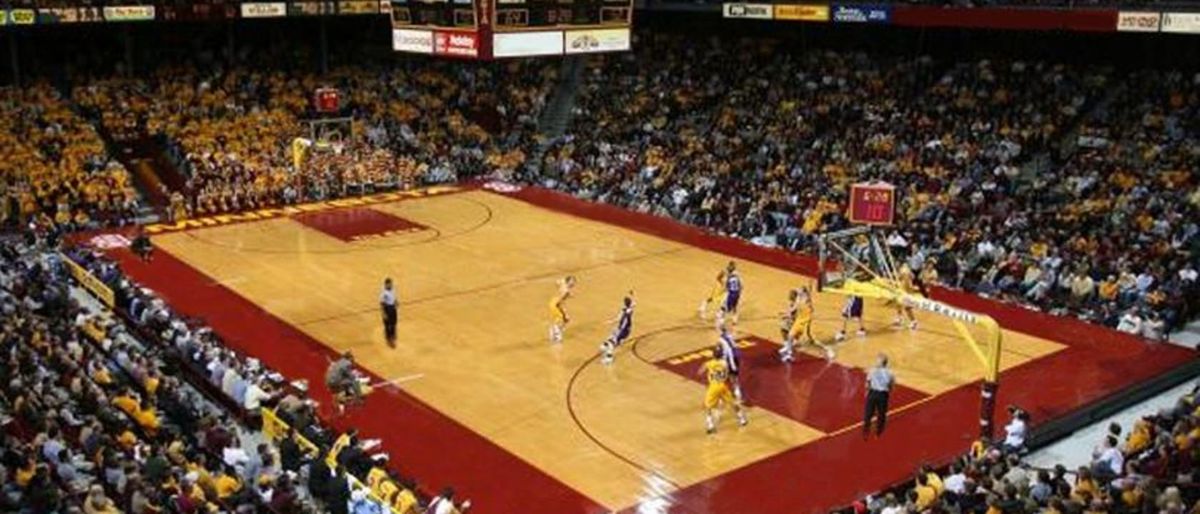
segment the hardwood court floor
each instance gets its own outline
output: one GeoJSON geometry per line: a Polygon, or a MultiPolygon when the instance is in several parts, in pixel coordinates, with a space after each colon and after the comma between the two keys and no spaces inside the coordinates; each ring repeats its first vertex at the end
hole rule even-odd
{"type": "MultiPolygon", "coordinates": [[[[923,404],[980,379],[980,367],[945,319],[921,314],[919,331],[891,330],[892,311],[870,302],[867,307],[868,338],[843,343],[832,366],[812,357],[788,368],[771,357],[778,334],[776,317],[789,289],[812,281],[796,271],[738,260],[746,288],[738,336],[755,346],[748,372],[751,425],[739,430],[727,418],[716,436],[705,436],[699,409],[704,387],[671,367],[671,361],[714,343],[711,325],[696,318],[696,306],[730,256],[615,225],[573,216],[483,190],[468,191],[413,199],[320,212],[155,235],[155,246],[333,350],[352,350],[361,366],[386,379],[404,379],[399,388],[608,509],[619,510],[692,486],[805,445],[818,452],[822,440],[856,429],[860,408],[861,372],[881,350],[892,357],[900,385],[913,393],[897,410],[919,412],[923,404]],[[635,340],[610,368],[594,359],[626,290],[636,291],[635,340]],[[554,281],[568,273],[579,278],[575,297],[566,305],[572,319],[562,346],[547,343],[547,302],[554,291],[554,281]],[[399,345],[391,350],[382,341],[377,299],[385,275],[397,280],[401,304],[399,345]]],[[[1006,370],[1047,357],[1066,348],[1063,344],[1007,330],[1002,365],[1006,370]]],[[[818,295],[816,335],[828,341],[839,324],[840,296],[818,295]]],[[[970,420],[977,412],[969,408],[958,414],[970,420]]]]}

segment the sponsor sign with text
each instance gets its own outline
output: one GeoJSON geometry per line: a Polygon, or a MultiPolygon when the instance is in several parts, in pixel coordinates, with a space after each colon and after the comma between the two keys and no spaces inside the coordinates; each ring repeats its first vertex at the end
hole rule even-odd
{"type": "Polygon", "coordinates": [[[559,31],[542,32],[496,33],[493,39],[493,55],[498,58],[509,57],[557,55],[563,54],[563,33],[559,31]]]}
{"type": "Polygon", "coordinates": [[[734,3],[725,3],[723,6],[723,17],[728,18],[759,19],[771,19],[773,15],[772,12],[772,6],[768,4],[734,3]]]}
{"type": "Polygon", "coordinates": [[[891,18],[891,7],[884,5],[834,5],[832,9],[831,17],[833,21],[841,23],[889,23],[891,18]]]}
{"type": "Polygon", "coordinates": [[[1123,11],[1118,13],[1117,30],[1125,32],[1155,32],[1159,31],[1162,15],[1156,12],[1131,12],[1123,11]]]}
{"type": "Polygon", "coordinates": [[[826,5],[800,4],[776,4],[774,7],[774,19],[779,20],[806,21],[825,22],[830,20],[830,8],[826,5]]]}
{"type": "Polygon", "coordinates": [[[244,18],[260,18],[283,17],[287,15],[287,7],[286,2],[257,2],[253,3],[245,3],[241,4],[241,16],[244,18]]]}
{"type": "Polygon", "coordinates": [[[31,25],[35,23],[36,17],[36,12],[31,9],[14,9],[9,12],[9,23],[16,25],[31,25]]]}
{"type": "Polygon", "coordinates": [[[1200,13],[1162,13],[1161,29],[1163,32],[1176,33],[1200,33],[1200,13]]]}
{"type": "Polygon", "coordinates": [[[574,54],[619,51],[628,51],[631,47],[631,32],[629,28],[613,29],[579,30],[565,32],[564,48],[565,54],[574,54]]]}
{"type": "Polygon", "coordinates": [[[131,6],[112,6],[104,7],[104,17],[106,21],[114,22],[137,21],[151,21],[155,19],[155,7],[152,5],[133,5],[131,6]]]}
{"type": "Polygon", "coordinates": [[[428,54],[432,54],[434,49],[434,39],[433,32],[429,30],[393,29],[392,32],[393,50],[398,51],[428,54]]]}
{"type": "Polygon", "coordinates": [[[437,55],[476,58],[479,54],[479,42],[477,34],[470,32],[448,31],[437,30],[433,34],[433,53],[437,55]]]}
{"type": "Polygon", "coordinates": [[[345,0],[339,3],[339,13],[355,15],[362,14],[373,14],[378,13],[378,5],[377,0],[345,0]]]}

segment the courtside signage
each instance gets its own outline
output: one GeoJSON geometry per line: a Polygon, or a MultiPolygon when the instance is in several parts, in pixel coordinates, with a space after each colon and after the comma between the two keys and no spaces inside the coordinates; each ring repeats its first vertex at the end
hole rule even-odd
{"type": "Polygon", "coordinates": [[[602,29],[569,31],[565,32],[564,50],[566,54],[579,54],[631,50],[631,32],[629,28],[620,28],[618,29],[602,29]]]}
{"type": "Polygon", "coordinates": [[[1160,28],[1162,17],[1161,13],[1153,12],[1136,12],[1122,11],[1118,13],[1117,30],[1124,32],[1158,32],[1160,28]]]}
{"type": "Polygon", "coordinates": [[[1200,33],[1200,13],[1162,13],[1161,31],[1171,33],[1184,33],[1193,34],[1200,33]]]}
{"type": "Polygon", "coordinates": [[[744,3],[725,3],[723,6],[723,17],[728,18],[755,19],[772,19],[773,15],[772,5],[768,4],[744,3]]]}
{"type": "Polygon", "coordinates": [[[433,32],[428,30],[397,29],[393,29],[392,34],[393,50],[407,52],[427,54],[432,54],[434,49],[433,38],[433,32]]]}
{"type": "Polygon", "coordinates": [[[260,3],[245,3],[241,4],[241,16],[244,18],[260,18],[283,17],[287,14],[286,2],[262,2],[260,3]]]}
{"type": "Polygon", "coordinates": [[[882,5],[834,5],[832,9],[831,17],[834,22],[845,23],[889,23],[891,19],[891,7],[882,5]]]}
{"type": "Polygon", "coordinates": [[[801,21],[826,22],[830,20],[830,7],[826,5],[800,4],[776,4],[774,7],[774,19],[779,20],[801,21]]]}
{"type": "Polygon", "coordinates": [[[493,55],[498,58],[505,57],[514,57],[556,55],[562,55],[564,48],[563,33],[559,31],[552,31],[548,32],[533,32],[499,33],[495,34],[493,40],[493,55]]]}

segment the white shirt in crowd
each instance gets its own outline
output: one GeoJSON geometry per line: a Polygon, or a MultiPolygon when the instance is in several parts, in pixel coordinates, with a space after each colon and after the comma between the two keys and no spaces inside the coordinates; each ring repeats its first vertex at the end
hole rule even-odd
{"type": "Polygon", "coordinates": [[[1118,323],[1117,330],[1123,332],[1136,335],[1140,334],[1142,330],[1142,320],[1137,314],[1137,313],[1131,310],[1122,315],[1118,323]]]}
{"type": "Polygon", "coordinates": [[[1096,464],[1100,464],[1106,466],[1114,474],[1120,475],[1123,471],[1124,461],[1124,455],[1116,447],[1106,447],[1096,459],[1096,464]]]}
{"type": "Polygon", "coordinates": [[[1164,336],[1165,324],[1161,318],[1156,318],[1152,317],[1143,321],[1141,328],[1141,336],[1147,339],[1157,341],[1162,340],[1164,336]]]}
{"type": "Polygon", "coordinates": [[[1010,447],[1016,448],[1024,445],[1026,434],[1026,423],[1019,417],[1014,417],[1005,428],[1006,434],[1004,444],[1010,447]]]}
{"type": "Polygon", "coordinates": [[[251,381],[246,390],[243,401],[243,407],[248,410],[255,411],[259,409],[262,401],[270,397],[258,384],[256,381],[251,381]]]}
{"type": "Polygon", "coordinates": [[[945,490],[953,492],[957,494],[961,494],[965,492],[966,475],[960,472],[949,476],[942,482],[945,490]]]}

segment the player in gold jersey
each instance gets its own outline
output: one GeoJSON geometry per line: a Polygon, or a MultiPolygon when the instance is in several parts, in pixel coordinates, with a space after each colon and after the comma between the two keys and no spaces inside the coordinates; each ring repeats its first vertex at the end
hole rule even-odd
{"type": "Polygon", "coordinates": [[[784,343],[779,353],[783,362],[791,362],[794,358],[794,347],[798,344],[802,345],[809,344],[821,348],[824,352],[827,360],[833,360],[835,354],[832,346],[822,344],[812,335],[812,327],[814,312],[814,308],[810,291],[807,287],[802,287],[794,293],[789,295],[793,302],[789,310],[792,314],[792,322],[784,337],[784,343]]]}
{"type": "Polygon", "coordinates": [[[558,281],[558,290],[555,296],[550,299],[549,308],[551,316],[551,321],[549,337],[552,343],[561,343],[565,328],[570,319],[565,310],[565,302],[571,295],[576,281],[573,276],[569,275],[558,281]]]}
{"type": "Polygon", "coordinates": [[[707,384],[704,402],[704,409],[706,424],[706,433],[713,434],[716,430],[716,425],[719,420],[721,406],[732,406],[736,414],[740,426],[746,426],[748,422],[743,406],[733,393],[730,384],[731,374],[720,346],[714,348],[712,357],[698,369],[697,374],[706,378],[707,384]]]}
{"type": "Polygon", "coordinates": [[[712,287],[709,294],[700,304],[698,312],[700,318],[705,320],[709,306],[715,306],[719,309],[724,304],[725,294],[726,273],[723,268],[716,276],[716,282],[712,287]]]}
{"type": "MultiPolygon", "coordinates": [[[[909,330],[916,330],[918,325],[912,307],[905,306],[901,303],[897,303],[897,315],[894,322],[894,326],[898,328],[902,327],[907,323],[909,330]]],[[[898,286],[901,291],[908,294],[915,294],[918,290],[912,269],[906,265],[902,265],[898,273],[898,286]]]]}

